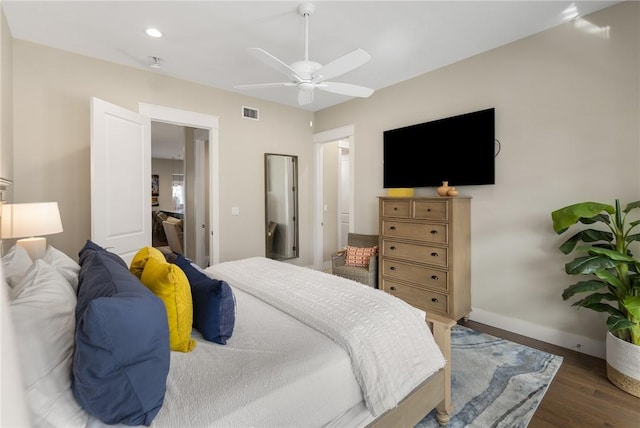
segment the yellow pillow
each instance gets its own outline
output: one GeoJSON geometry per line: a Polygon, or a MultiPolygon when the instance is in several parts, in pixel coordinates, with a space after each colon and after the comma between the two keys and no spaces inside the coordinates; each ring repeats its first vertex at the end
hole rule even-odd
{"type": "Polygon", "coordinates": [[[140,280],[144,268],[149,258],[153,258],[161,262],[166,262],[165,258],[161,251],[153,247],[148,247],[148,246],[140,249],[136,254],[132,260],[129,268],[130,272],[134,274],[140,280]]]}
{"type": "Polygon", "coordinates": [[[164,261],[159,261],[154,257],[150,257],[145,264],[140,280],[147,287],[164,302],[167,314],[170,338],[170,347],[172,351],[191,352],[197,344],[191,337],[193,321],[193,308],[191,290],[186,274],[177,266],[164,261]]]}

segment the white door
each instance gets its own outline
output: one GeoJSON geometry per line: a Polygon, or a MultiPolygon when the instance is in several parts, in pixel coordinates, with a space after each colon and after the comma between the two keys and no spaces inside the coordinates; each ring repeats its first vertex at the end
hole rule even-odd
{"type": "Polygon", "coordinates": [[[349,142],[341,139],[338,143],[338,158],[339,162],[338,173],[338,242],[338,248],[345,248],[347,244],[350,225],[350,197],[349,190],[350,192],[349,169],[350,165],[349,150],[349,142]]]}
{"type": "Polygon", "coordinates": [[[128,265],[138,249],[151,245],[151,143],[149,118],[97,98],[91,98],[91,105],[91,238],[95,243],[119,255],[128,265]]]}
{"type": "Polygon", "coordinates": [[[206,229],[206,203],[205,180],[200,177],[208,177],[205,173],[205,139],[196,137],[194,141],[194,174],[197,178],[194,182],[194,204],[193,202],[194,217],[195,261],[198,266],[205,267],[209,265],[209,262],[206,253],[207,236],[205,235],[206,229]]]}

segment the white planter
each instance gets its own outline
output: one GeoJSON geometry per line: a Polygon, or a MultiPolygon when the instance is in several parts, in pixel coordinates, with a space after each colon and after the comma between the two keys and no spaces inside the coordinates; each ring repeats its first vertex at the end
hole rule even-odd
{"type": "Polygon", "coordinates": [[[621,340],[609,332],[607,333],[606,348],[607,374],[610,381],[619,388],[628,393],[640,398],[640,346],[621,340]]]}

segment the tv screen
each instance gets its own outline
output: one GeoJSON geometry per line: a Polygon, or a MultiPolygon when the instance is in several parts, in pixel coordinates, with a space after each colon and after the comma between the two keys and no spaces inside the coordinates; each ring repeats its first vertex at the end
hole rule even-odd
{"type": "Polygon", "coordinates": [[[477,185],[486,185],[495,184],[495,109],[491,108],[396,129],[383,131],[383,188],[407,188],[440,186],[443,181],[448,181],[450,186],[477,185]]]}

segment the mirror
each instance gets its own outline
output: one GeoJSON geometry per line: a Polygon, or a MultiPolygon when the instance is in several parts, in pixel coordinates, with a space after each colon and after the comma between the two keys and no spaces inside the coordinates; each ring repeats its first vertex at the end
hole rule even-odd
{"type": "Polygon", "coordinates": [[[298,225],[297,160],[297,156],[265,153],[265,239],[266,257],[277,260],[284,260],[298,257],[298,225]]]}

